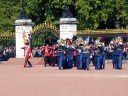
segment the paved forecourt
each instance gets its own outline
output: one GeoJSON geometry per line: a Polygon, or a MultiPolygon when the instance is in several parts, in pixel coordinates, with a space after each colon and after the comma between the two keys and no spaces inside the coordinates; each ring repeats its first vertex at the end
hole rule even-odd
{"type": "Polygon", "coordinates": [[[90,69],[89,71],[85,70],[77,70],[77,68],[70,69],[66,70],[58,70],[58,67],[45,67],[42,65],[34,65],[34,67],[30,68],[23,68],[23,65],[19,64],[0,64],[0,87],[1,85],[0,92],[0,96],[128,96],[128,64],[123,64],[123,66],[122,70],[117,70],[112,68],[112,64],[107,63],[106,66],[107,67],[103,70],[95,70],[95,68],[91,65],[90,64],[90,69]]]}

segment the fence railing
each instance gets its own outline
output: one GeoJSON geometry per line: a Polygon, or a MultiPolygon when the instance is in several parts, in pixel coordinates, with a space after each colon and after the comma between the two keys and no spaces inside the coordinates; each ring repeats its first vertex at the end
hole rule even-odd
{"type": "Polygon", "coordinates": [[[128,34],[128,29],[122,29],[124,28],[120,29],[109,29],[105,28],[107,29],[94,30],[79,30],[76,32],[74,32],[74,35],[94,35],[97,34],[95,35],[99,34],[104,35],[111,34],[109,35],[116,34],[128,34]]]}

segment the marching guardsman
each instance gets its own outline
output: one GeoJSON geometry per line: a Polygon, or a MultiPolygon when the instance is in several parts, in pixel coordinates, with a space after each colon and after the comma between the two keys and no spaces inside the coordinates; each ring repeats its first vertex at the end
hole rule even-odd
{"type": "Polygon", "coordinates": [[[89,70],[90,55],[91,51],[90,46],[86,45],[82,48],[82,61],[83,69],[86,70],[86,69],[89,70]]]}
{"type": "Polygon", "coordinates": [[[29,43],[26,37],[27,37],[25,32],[23,32],[23,40],[25,45],[26,46],[21,48],[24,49],[24,54],[25,58],[24,69],[27,65],[28,62],[30,68],[31,66],[32,68],[32,65],[30,61],[29,60],[30,56],[33,57],[31,49],[29,46],[29,43]]]}
{"type": "Polygon", "coordinates": [[[56,63],[56,55],[55,44],[51,47],[52,53],[52,67],[54,67],[56,63]]]}
{"type": "Polygon", "coordinates": [[[50,52],[48,44],[41,50],[45,51],[45,68],[48,63],[49,61],[50,52]]]}
{"type": "Polygon", "coordinates": [[[121,41],[117,43],[114,47],[115,52],[114,53],[114,59],[115,57],[114,61],[115,60],[114,62],[115,66],[114,64],[115,69],[121,69],[122,67],[122,62],[123,52],[124,46],[122,42],[121,41]]]}
{"type": "Polygon", "coordinates": [[[76,50],[74,50],[73,53],[73,57],[74,67],[78,66],[77,65],[76,56],[76,50]]]}
{"type": "Polygon", "coordinates": [[[32,68],[32,65],[30,61],[29,60],[30,56],[33,57],[31,50],[31,48],[29,46],[29,42],[26,42],[25,45],[26,46],[21,48],[24,49],[24,54],[25,58],[24,69],[26,66],[28,62],[30,68],[31,66],[32,68]],[[29,54],[30,54],[30,55],[29,56],[29,54]]]}

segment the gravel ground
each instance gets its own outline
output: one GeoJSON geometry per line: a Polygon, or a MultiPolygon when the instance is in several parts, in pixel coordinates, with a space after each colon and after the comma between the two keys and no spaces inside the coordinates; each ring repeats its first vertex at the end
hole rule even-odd
{"type": "Polygon", "coordinates": [[[89,71],[85,70],[77,70],[76,68],[65,70],[58,70],[58,67],[45,67],[42,65],[34,65],[34,67],[30,68],[23,68],[23,65],[17,64],[0,64],[0,96],[128,96],[128,64],[123,64],[123,66],[122,70],[117,70],[112,68],[112,64],[108,63],[107,62],[106,67],[104,70],[95,70],[95,68],[91,65],[90,64],[90,69],[89,71]]]}

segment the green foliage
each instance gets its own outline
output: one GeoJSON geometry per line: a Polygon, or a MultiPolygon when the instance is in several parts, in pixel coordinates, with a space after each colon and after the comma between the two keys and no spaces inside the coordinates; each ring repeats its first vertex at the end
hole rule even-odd
{"type": "Polygon", "coordinates": [[[80,22],[79,29],[89,29],[87,28],[91,29],[104,28],[108,27],[106,28],[113,28],[115,27],[114,23],[115,23],[116,18],[118,18],[122,25],[122,26],[127,24],[128,20],[128,1],[126,0],[77,0],[76,3],[76,7],[77,13],[78,11],[77,17],[80,22]]]}
{"type": "MultiPolygon", "coordinates": [[[[115,28],[115,21],[117,17],[120,22],[121,22],[122,26],[126,27],[128,20],[128,0],[68,0],[69,2],[69,7],[74,16],[75,17],[76,17],[79,22],[78,29],[82,30],[87,29],[102,29],[107,27],[108,28],[115,28]]],[[[67,0],[25,0],[25,9],[29,18],[31,18],[35,24],[36,25],[37,25],[44,22],[44,21],[48,22],[52,22],[53,24],[57,24],[57,22],[62,16],[67,6],[67,0]]],[[[20,14],[20,13],[22,9],[22,0],[0,0],[0,33],[5,32],[16,31],[14,30],[14,26],[13,24],[20,14]]]]}
{"type": "Polygon", "coordinates": [[[14,33],[14,28],[13,24],[17,18],[21,10],[20,3],[17,3],[22,0],[13,0],[15,1],[9,0],[1,0],[0,3],[0,30],[1,34],[3,32],[8,32],[13,31],[14,33]]]}

